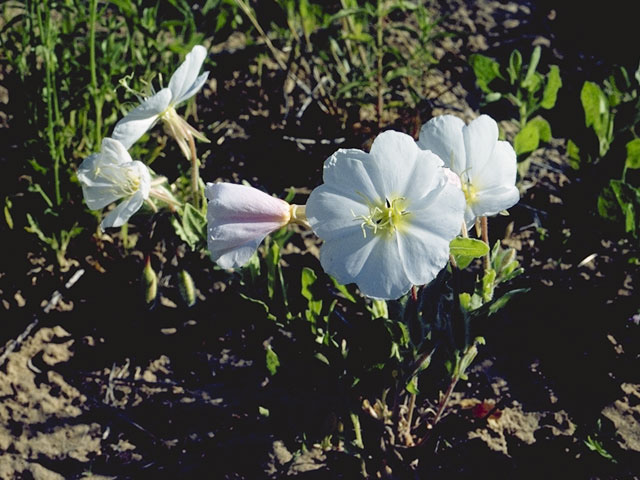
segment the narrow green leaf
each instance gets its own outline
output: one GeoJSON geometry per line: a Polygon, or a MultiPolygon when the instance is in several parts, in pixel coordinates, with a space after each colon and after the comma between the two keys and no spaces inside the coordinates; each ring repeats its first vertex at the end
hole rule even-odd
{"type": "Polygon", "coordinates": [[[523,81],[522,86],[527,89],[531,92],[536,90],[534,87],[536,83],[536,70],[540,59],[541,53],[541,46],[536,46],[533,51],[530,60],[528,67],[527,72],[523,81]]]}
{"type": "Polygon", "coordinates": [[[417,395],[419,394],[418,385],[418,378],[419,377],[415,376],[411,378],[411,379],[407,384],[405,388],[406,388],[407,392],[408,392],[413,395],[417,395]]]}
{"type": "Polygon", "coordinates": [[[330,277],[335,288],[348,300],[353,303],[357,302],[355,297],[349,292],[346,286],[339,283],[335,278],[331,277],[330,277]]]}
{"type": "Polygon", "coordinates": [[[310,292],[310,287],[314,284],[317,279],[317,275],[313,270],[308,267],[304,267],[301,274],[301,295],[309,301],[313,301],[314,297],[311,291],[310,292]]]}
{"type": "Polygon", "coordinates": [[[519,156],[526,153],[532,152],[538,148],[540,141],[540,130],[536,124],[529,122],[517,133],[514,139],[514,148],[517,155],[519,156]]]}
{"type": "Polygon", "coordinates": [[[510,83],[513,85],[519,77],[522,65],[522,55],[516,48],[511,54],[509,60],[509,65],[508,72],[510,79],[510,83]]]}
{"type": "Polygon", "coordinates": [[[541,103],[541,107],[545,109],[550,109],[554,107],[557,100],[557,94],[562,85],[562,81],[560,76],[559,67],[551,64],[549,72],[547,75],[547,82],[544,89],[541,103]]]}

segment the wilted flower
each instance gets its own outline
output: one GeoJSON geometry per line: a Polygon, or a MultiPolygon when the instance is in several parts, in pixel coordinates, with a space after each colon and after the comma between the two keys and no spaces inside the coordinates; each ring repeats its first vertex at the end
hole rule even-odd
{"type": "Polygon", "coordinates": [[[340,149],[325,161],[323,175],[324,183],[312,192],[306,206],[307,219],[315,232],[324,242],[320,252],[320,262],[325,270],[343,284],[355,282],[363,294],[374,298],[395,299],[407,292],[411,286],[429,283],[447,263],[449,256],[449,242],[459,233],[464,211],[464,196],[459,187],[447,180],[441,160],[433,153],[420,150],[410,135],[388,130],[376,138],[369,153],[354,149],[340,149]]]}
{"type": "Polygon", "coordinates": [[[208,200],[207,222],[208,226],[208,246],[212,259],[222,268],[237,268],[247,263],[266,235],[290,223],[305,223],[304,207],[289,204],[283,200],[271,196],[255,188],[243,185],[224,183],[208,183],[206,187],[206,196],[208,200]]]}
{"type": "Polygon", "coordinates": [[[101,152],[91,155],[83,161],[77,172],[77,177],[82,186],[85,201],[90,209],[98,210],[117,200],[124,199],[118,206],[108,213],[101,223],[101,228],[116,227],[123,225],[141,206],[149,197],[151,186],[151,177],[148,168],[141,161],[133,161],[124,146],[116,140],[106,137],[102,142],[101,152]]]}
{"type": "Polygon", "coordinates": [[[507,141],[498,141],[498,126],[492,118],[483,114],[467,125],[459,118],[452,115],[441,115],[433,118],[423,125],[419,136],[418,145],[425,150],[429,150],[439,156],[450,169],[460,177],[467,204],[465,219],[467,226],[471,227],[476,217],[496,214],[514,205],[519,199],[519,192],[515,185],[517,166],[516,155],[512,146],[507,141]]]}
{"type": "Polygon", "coordinates": [[[120,142],[128,149],[149,129],[160,119],[164,122],[168,133],[175,138],[185,156],[190,159],[188,140],[190,135],[204,141],[208,141],[205,136],[192,127],[174,111],[176,107],[199,91],[208,77],[209,71],[197,76],[206,57],[206,50],[203,46],[197,45],[186,56],[184,61],[171,77],[168,87],[161,90],[145,100],[116,124],[112,137],[120,142]]]}

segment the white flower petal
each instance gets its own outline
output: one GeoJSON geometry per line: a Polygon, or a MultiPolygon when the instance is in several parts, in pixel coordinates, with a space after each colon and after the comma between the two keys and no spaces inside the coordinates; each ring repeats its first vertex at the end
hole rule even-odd
{"type": "Polygon", "coordinates": [[[282,222],[236,222],[229,220],[218,219],[213,221],[208,220],[208,248],[213,260],[223,268],[238,268],[247,263],[260,244],[268,234],[283,226],[282,222]]]}
{"type": "Polygon", "coordinates": [[[418,147],[412,137],[403,133],[390,130],[378,135],[372,144],[370,156],[374,159],[373,165],[368,167],[371,179],[378,192],[384,199],[396,196],[406,196],[414,194],[411,186],[415,180],[415,171],[419,164],[418,160],[424,158],[425,154],[418,147]]]}
{"type": "MultiPolygon", "coordinates": [[[[496,122],[490,117],[486,115],[481,115],[475,119],[468,125],[463,128],[463,134],[465,147],[467,154],[466,177],[474,184],[475,175],[484,170],[491,157],[498,138],[498,127],[496,122]]],[[[463,182],[465,178],[463,174],[463,182]]]]}
{"type": "Polygon", "coordinates": [[[494,215],[516,204],[519,200],[519,192],[515,185],[508,186],[504,185],[477,192],[471,208],[475,216],[485,216],[494,215]]]}
{"type": "Polygon", "coordinates": [[[430,282],[447,263],[449,256],[449,243],[459,232],[462,224],[465,201],[462,191],[454,185],[445,182],[436,192],[428,197],[428,203],[422,205],[423,209],[412,211],[407,225],[398,237],[399,241],[399,251],[406,275],[413,285],[422,285],[430,282]]]}
{"type": "Polygon", "coordinates": [[[128,150],[146,131],[152,127],[159,117],[169,106],[172,94],[168,88],[164,88],[154,95],[143,102],[129,113],[117,123],[112,134],[112,138],[119,141],[128,150]]]}
{"type": "Polygon", "coordinates": [[[442,115],[433,118],[423,125],[419,135],[418,146],[424,150],[429,150],[441,158],[445,165],[459,176],[466,168],[467,161],[464,140],[462,132],[465,125],[463,120],[453,115],[442,115]]]}
{"type": "MultiPolygon", "coordinates": [[[[191,95],[198,91],[191,89],[197,81],[198,74],[207,55],[206,49],[202,46],[196,45],[186,56],[183,62],[171,77],[168,88],[172,91],[172,105],[175,105],[188,98],[187,93],[192,91],[191,95]]],[[[200,85],[205,81],[201,81],[200,85]]]]}
{"type": "Polygon", "coordinates": [[[517,160],[515,151],[509,142],[503,141],[498,141],[493,150],[491,157],[483,169],[476,172],[473,176],[473,183],[475,188],[479,191],[491,189],[500,186],[514,186],[516,181],[517,169],[517,160]]]}
{"type": "Polygon", "coordinates": [[[369,208],[364,204],[362,199],[355,200],[346,196],[342,192],[332,189],[336,186],[332,183],[323,185],[313,190],[307,202],[306,209],[306,218],[318,236],[325,240],[336,239],[350,233],[352,228],[357,228],[358,232],[363,236],[360,216],[369,214],[369,208]]]}
{"type": "Polygon", "coordinates": [[[102,231],[103,230],[110,227],[117,227],[121,226],[141,207],[144,200],[142,192],[140,190],[130,197],[122,202],[110,212],[103,220],[101,224],[102,231]]]}
{"type": "Polygon", "coordinates": [[[111,163],[120,164],[131,162],[132,158],[122,143],[116,139],[107,137],[102,140],[101,147],[102,161],[111,163]]]}
{"type": "Polygon", "coordinates": [[[339,282],[344,284],[355,283],[364,295],[375,298],[388,299],[398,298],[408,291],[411,285],[404,272],[400,261],[395,237],[387,238],[375,236],[365,238],[359,229],[353,229],[351,235],[344,236],[340,241],[326,242],[322,247],[320,253],[320,261],[324,270],[335,278],[339,282]]]}
{"type": "Polygon", "coordinates": [[[290,205],[284,201],[273,197],[257,189],[248,186],[225,183],[209,183],[206,187],[206,194],[208,201],[207,217],[208,231],[208,246],[212,259],[224,268],[236,268],[245,264],[262,241],[269,233],[287,224],[290,218],[290,205]]]}
{"type": "Polygon", "coordinates": [[[206,71],[199,76],[197,78],[188,90],[179,97],[173,99],[172,104],[176,105],[180,104],[194,95],[200,90],[208,78],[210,72],[206,71]]]}
{"type": "Polygon", "coordinates": [[[323,168],[323,179],[326,184],[331,185],[333,190],[339,192],[343,195],[356,201],[360,202],[364,201],[363,196],[370,200],[375,201],[380,195],[373,183],[370,177],[370,167],[373,161],[369,154],[357,149],[339,149],[325,161],[323,168]],[[358,185],[358,189],[353,189],[354,185],[358,185]]]}

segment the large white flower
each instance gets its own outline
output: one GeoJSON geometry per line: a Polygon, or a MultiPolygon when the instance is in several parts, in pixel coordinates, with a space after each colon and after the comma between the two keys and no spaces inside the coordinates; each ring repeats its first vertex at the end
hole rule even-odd
{"type": "Polygon", "coordinates": [[[205,136],[188,124],[175,110],[177,106],[197,93],[208,78],[209,72],[205,72],[198,76],[201,67],[207,54],[206,50],[203,46],[197,45],[186,56],[184,61],[171,77],[168,87],[161,90],[145,100],[116,124],[112,137],[120,142],[128,149],[148,130],[160,119],[164,122],[167,130],[176,140],[185,156],[190,159],[188,140],[189,134],[203,141],[208,141],[205,136]]]}
{"type": "Polygon", "coordinates": [[[82,162],[77,172],[77,177],[81,184],[85,201],[91,210],[98,210],[120,199],[125,199],[105,217],[100,225],[102,229],[121,226],[134,214],[149,197],[151,186],[151,177],[148,168],[141,161],[133,161],[124,146],[116,140],[106,137],[102,142],[101,152],[91,155],[82,162]]]}
{"type": "Polygon", "coordinates": [[[480,116],[467,125],[458,117],[451,115],[441,115],[433,118],[421,127],[418,144],[423,150],[429,150],[439,156],[447,166],[460,177],[467,204],[465,215],[465,221],[468,227],[472,226],[476,217],[494,215],[514,205],[519,199],[519,191],[515,185],[517,168],[517,161],[514,149],[507,141],[498,141],[498,126],[492,118],[486,115],[480,116]]]}
{"type": "Polygon", "coordinates": [[[206,194],[208,201],[207,217],[208,231],[208,246],[212,259],[222,268],[239,268],[247,263],[262,241],[268,234],[290,223],[305,223],[304,207],[289,204],[283,200],[271,196],[253,187],[221,182],[223,183],[207,183],[206,194]]]}
{"type": "Polygon", "coordinates": [[[315,232],[324,242],[320,252],[320,262],[325,271],[342,283],[356,283],[364,295],[384,299],[395,299],[406,293],[412,285],[421,285],[430,282],[447,263],[449,256],[449,243],[459,233],[465,206],[464,196],[459,188],[447,180],[441,160],[433,153],[420,150],[413,139],[408,135],[393,131],[385,131],[374,140],[370,153],[355,149],[340,149],[325,161],[323,173],[324,184],[313,190],[306,206],[307,219],[315,232]]]}

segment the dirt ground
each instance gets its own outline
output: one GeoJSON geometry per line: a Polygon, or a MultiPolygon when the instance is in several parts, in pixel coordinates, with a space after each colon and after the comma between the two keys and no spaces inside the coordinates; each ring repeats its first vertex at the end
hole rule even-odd
{"type": "MultiPolygon", "coordinates": [[[[187,251],[183,245],[160,241],[171,226],[159,223],[150,239],[131,228],[139,242],[127,255],[119,237],[108,235],[70,255],[67,269],[58,269],[30,236],[13,232],[3,242],[11,252],[0,264],[0,410],[0,479],[282,478],[357,478],[360,465],[338,449],[300,448],[299,432],[319,432],[346,401],[329,373],[316,366],[295,366],[296,347],[271,325],[256,324],[256,310],[238,306],[224,272],[214,269],[208,259],[187,251]],[[161,298],[151,312],[142,304],[139,282],[144,248],[152,248],[154,266],[160,275],[161,298]],[[175,282],[179,260],[189,268],[198,289],[198,303],[188,310],[181,301],[175,282]],[[264,344],[274,337],[292,348],[280,350],[283,370],[271,378],[264,368],[264,344]]],[[[588,181],[599,172],[573,172],[565,158],[566,139],[574,135],[571,124],[583,122],[576,105],[567,102],[551,119],[554,142],[535,152],[521,201],[508,218],[496,218],[491,233],[499,237],[513,220],[515,227],[504,242],[516,249],[526,272],[514,285],[532,288],[480,328],[488,343],[482,348],[467,383],[459,385],[436,439],[414,468],[394,472],[392,478],[640,478],[640,320],[636,288],[639,270],[626,260],[634,248],[580,205],[594,188],[588,181]],[[601,441],[613,461],[585,447],[587,436],[601,441]]],[[[213,49],[218,68],[203,95],[212,102],[216,125],[212,159],[204,167],[203,178],[247,179],[277,193],[292,184],[311,188],[319,183],[322,160],[339,145],[360,148],[371,135],[366,117],[349,132],[340,132],[333,122],[310,110],[308,123],[278,130],[269,121],[270,102],[242,69],[245,58],[241,37],[213,49]],[[318,138],[318,132],[308,125],[323,120],[320,136],[331,141],[304,146],[289,138],[318,138]],[[299,159],[294,166],[285,162],[292,157],[299,159]]],[[[546,47],[547,62],[561,65],[564,98],[577,98],[582,81],[607,71],[602,52],[586,41],[581,51],[563,29],[569,9],[552,10],[545,3],[451,0],[439,3],[445,27],[460,34],[439,40],[429,94],[419,112],[422,120],[448,111],[469,120],[479,113],[480,99],[466,61],[470,53],[484,51],[499,58],[516,48],[546,47]]],[[[284,258],[286,262],[316,265],[313,242],[296,240],[284,258]]],[[[514,125],[500,122],[509,137],[514,125]]],[[[500,118],[498,107],[489,107],[488,113],[500,118]]]]}

